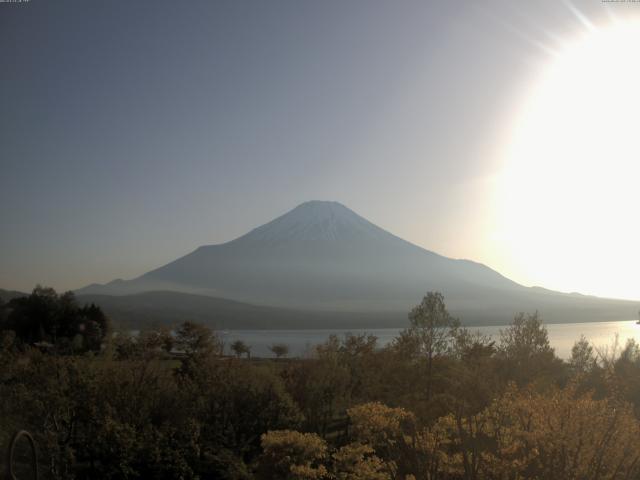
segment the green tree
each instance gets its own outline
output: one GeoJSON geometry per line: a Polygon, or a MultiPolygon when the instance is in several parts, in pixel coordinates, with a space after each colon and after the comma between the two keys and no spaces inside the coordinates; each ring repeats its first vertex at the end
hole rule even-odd
{"type": "Polygon", "coordinates": [[[537,311],[533,314],[518,313],[511,324],[507,329],[500,331],[500,341],[498,351],[507,380],[515,380],[520,386],[538,379],[549,384],[564,374],[564,364],[555,356],[554,349],[550,346],[547,329],[542,323],[539,313],[537,311]]]}
{"type": "Polygon", "coordinates": [[[582,334],[580,339],[574,343],[571,352],[571,357],[569,361],[573,371],[576,373],[582,374],[590,372],[596,365],[596,358],[594,354],[593,348],[584,336],[582,334]]]}
{"type": "Polygon", "coordinates": [[[190,377],[179,376],[179,390],[182,398],[181,407],[192,418],[196,419],[199,426],[200,437],[199,444],[203,463],[201,470],[210,472],[215,470],[217,474],[206,478],[221,478],[222,470],[228,468],[228,462],[232,463],[234,470],[242,470],[240,463],[233,458],[252,460],[260,451],[260,435],[270,430],[275,430],[299,427],[302,417],[298,408],[285,388],[282,378],[268,365],[256,365],[250,362],[235,362],[214,357],[210,357],[198,364],[198,368],[193,370],[190,377]]]}
{"type": "Polygon", "coordinates": [[[548,354],[553,352],[548,339],[548,333],[546,328],[542,323],[539,313],[537,311],[533,314],[526,314],[522,312],[516,315],[511,325],[506,329],[500,331],[500,346],[502,351],[510,358],[526,358],[541,354],[548,354]]]}
{"type": "Polygon", "coordinates": [[[420,354],[426,358],[426,395],[427,401],[431,399],[432,391],[434,358],[450,352],[459,326],[459,321],[450,315],[446,307],[443,295],[438,292],[427,292],[420,304],[413,308],[409,314],[410,327],[405,331],[405,335],[410,338],[420,354]]]}
{"type": "Polygon", "coordinates": [[[349,401],[349,384],[350,378],[348,369],[341,363],[340,341],[336,335],[331,335],[326,342],[316,347],[314,358],[290,364],[283,374],[288,390],[303,412],[305,419],[305,429],[312,430],[325,437],[336,417],[348,407],[349,401]]]}

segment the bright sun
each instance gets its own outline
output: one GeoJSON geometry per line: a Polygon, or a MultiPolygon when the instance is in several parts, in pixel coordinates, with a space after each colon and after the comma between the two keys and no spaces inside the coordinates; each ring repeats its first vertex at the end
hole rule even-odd
{"type": "Polygon", "coordinates": [[[552,288],[613,297],[640,299],[640,23],[628,22],[592,30],[563,48],[534,89],[516,120],[505,158],[505,169],[500,179],[496,204],[496,243],[502,263],[515,268],[511,273],[525,283],[542,285],[552,288]]]}

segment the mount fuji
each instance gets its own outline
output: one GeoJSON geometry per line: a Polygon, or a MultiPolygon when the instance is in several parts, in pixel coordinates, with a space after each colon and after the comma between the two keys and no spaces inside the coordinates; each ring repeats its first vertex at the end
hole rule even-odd
{"type": "Polygon", "coordinates": [[[373,312],[391,315],[408,311],[427,291],[436,290],[444,293],[449,309],[466,323],[507,323],[517,311],[539,310],[547,321],[586,321],[634,318],[638,303],[565,293],[519,285],[486,266],[472,261],[447,258],[403,240],[368,221],[340,203],[323,201],[310,201],[230,242],[200,247],[185,256],[132,280],[117,280],[104,285],[93,284],[75,292],[82,296],[126,296],[139,299],[142,293],[160,291],[212,297],[274,308],[318,312],[373,312]]]}

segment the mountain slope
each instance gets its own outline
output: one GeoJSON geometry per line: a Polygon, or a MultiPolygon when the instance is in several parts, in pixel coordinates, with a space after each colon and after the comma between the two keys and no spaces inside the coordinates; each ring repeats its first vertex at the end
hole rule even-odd
{"type": "Polygon", "coordinates": [[[379,228],[338,203],[313,201],[306,203],[237,239],[221,245],[204,246],[181,258],[131,281],[117,281],[105,286],[92,286],[80,291],[86,293],[128,294],[160,289],[204,294],[268,305],[322,308],[356,308],[369,307],[393,309],[415,301],[417,295],[429,289],[465,290],[477,285],[503,289],[517,289],[521,287],[485,266],[470,261],[449,259],[411,244],[379,228]]]}
{"type": "MultiPolygon", "coordinates": [[[[219,329],[356,329],[367,329],[389,327],[403,328],[407,326],[407,310],[390,312],[378,311],[339,311],[290,309],[260,306],[207,296],[161,291],[154,291],[136,294],[116,296],[106,295],[78,295],[79,304],[94,303],[100,306],[111,319],[117,328],[139,329],[155,327],[161,325],[174,325],[186,320],[192,320],[219,329]]],[[[616,301],[584,297],[573,302],[564,301],[556,302],[545,300],[536,304],[541,305],[544,320],[549,323],[619,320],[627,317],[634,305],[622,305],[616,301]]],[[[520,298],[504,298],[502,303],[490,307],[479,301],[466,303],[446,300],[452,315],[461,319],[465,325],[506,325],[512,321],[514,313],[521,310],[533,311],[537,308],[532,305],[524,305],[532,299],[520,298]]]]}
{"type": "Polygon", "coordinates": [[[406,322],[406,312],[388,313],[343,312],[337,311],[308,311],[260,306],[207,296],[163,291],[154,291],[136,294],[117,296],[84,294],[77,297],[79,304],[95,303],[100,306],[118,328],[138,329],[163,325],[175,325],[186,320],[196,321],[218,329],[263,329],[268,328],[291,329],[317,328],[319,324],[324,328],[371,328],[389,326],[404,327],[406,322]]]}
{"type": "Polygon", "coordinates": [[[485,266],[471,261],[450,259],[416,246],[378,227],[339,203],[312,201],[303,204],[270,222],[228,243],[201,247],[189,254],[130,281],[119,280],[106,285],[92,285],[77,292],[83,294],[125,295],[158,290],[200,294],[263,305],[308,310],[367,312],[406,312],[427,290],[443,291],[451,310],[473,316],[469,320],[503,323],[517,311],[538,309],[550,320],[562,321],[569,316],[577,315],[597,321],[613,314],[613,318],[634,318],[637,303],[598,299],[523,287],[485,266]]]}
{"type": "Polygon", "coordinates": [[[5,302],[9,302],[11,299],[26,296],[29,294],[17,291],[0,289],[0,300],[4,301],[5,302]]]}

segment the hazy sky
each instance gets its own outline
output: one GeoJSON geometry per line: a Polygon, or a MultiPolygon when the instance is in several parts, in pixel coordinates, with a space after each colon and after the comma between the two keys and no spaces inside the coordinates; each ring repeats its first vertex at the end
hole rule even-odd
{"type": "MultiPolygon", "coordinates": [[[[640,5],[606,5],[597,0],[569,3],[558,1],[258,1],[30,1],[26,3],[0,3],[0,200],[2,207],[0,246],[0,288],[28,290],[39,282],[62,290],[141,274],[203,245],[228,241],[309,199],[338,200],[375,223],[408,240],[445,255],[481,261],[519,282],[597,294],[640,298],[640,287],[610,289],[604,278],[581,281],[588,275],[568,268],[540,271],[506,253],[496,225],[496,182],[505,167],[504,150],[515,118],[553,57],[547,48],[586,30],[580,12],[596,23],[615,16],[634,16],[640,5]]],[[[534,219],[531,228],[546,231],[534,219]]]]}

